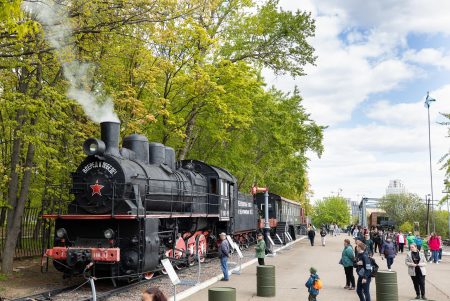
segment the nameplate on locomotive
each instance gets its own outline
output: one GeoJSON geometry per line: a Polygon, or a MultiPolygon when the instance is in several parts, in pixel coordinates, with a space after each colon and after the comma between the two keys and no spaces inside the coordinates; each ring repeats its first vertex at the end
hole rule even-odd
{"type": "Polygon", "coordinates": [[[238,202],[238,214],[241,215],[253,215],[253,202],[249,202],[240,200],[238,202]]]}
{"type": "Polygon", "coordinates": [[[102,161],[95,161],[88,164],[82,169],[83,173],[87,174],[91,169],[101,168],[107,170],[111,175],[115,175],[117,172],[117,170],[110,164],[106,162],[102,161]]]}

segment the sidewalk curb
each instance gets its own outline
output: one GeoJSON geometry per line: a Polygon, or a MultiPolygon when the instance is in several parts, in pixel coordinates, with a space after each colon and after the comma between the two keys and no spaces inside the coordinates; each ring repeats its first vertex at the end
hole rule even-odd
{"type": "MultiPolygon", "coordinates": [[[[213,277],[193,287],[181,292],[177,294],[176,295],[176,300],[182,300],[196,293],[201,290],[202,290],[219,281],[223,278],[223,274],[219,274],[219,275],[213,277]]],[[[300,241],[306,238],[306,236],[303,236],[289,244],[279,248],[274,251],[275,253],[295,244],[300,241]]],[[[242,270],[252,265],[257,262],[257,258],[255,258],[243,264],[242,264],[241,268],[242,270]]],[[[229,271],[230,276],[231,275],[233,271],[238,271],[240,267],[235,267],[229,271]]],[[[174,296],[170,296],[169,300],[173,301],[174,299],[175,301],[174,296]]]]}

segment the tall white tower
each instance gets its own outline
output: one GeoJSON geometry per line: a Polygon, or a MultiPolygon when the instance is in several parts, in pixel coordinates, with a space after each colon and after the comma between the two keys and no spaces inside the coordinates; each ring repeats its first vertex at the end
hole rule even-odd
{"type": "Polygon", "coordinates": [[[396,179],[394,180],[390,180],[390,182],[388,187],[386,190],[386,194],[401,194],[406,193],[406,189],[401,180],[400,179],[396,179]]]}

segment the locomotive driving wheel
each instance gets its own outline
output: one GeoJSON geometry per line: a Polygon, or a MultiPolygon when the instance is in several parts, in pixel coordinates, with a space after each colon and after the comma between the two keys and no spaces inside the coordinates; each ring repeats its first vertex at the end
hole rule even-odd
{"type": "MultiPolygon", "coordinates": [[[[186,244],[182,237],[178,238],[175,248],[175,251],[174,258],[179,260],[183,258],[185,256],[186,252],[186,244]]],[[[178,270],[180,270],[181,269],[183,264],[181,262],[177,261],[174,263],[174,267],[178,270]]]]}
{"type": "Polygon", "coordinates": [[[198,257],[199,262],[204,263],[205,261],[207,250],[207,242],[206,237],[202,234],[200,235],[198,235],[196,239],[196,253],[198,257]]]}

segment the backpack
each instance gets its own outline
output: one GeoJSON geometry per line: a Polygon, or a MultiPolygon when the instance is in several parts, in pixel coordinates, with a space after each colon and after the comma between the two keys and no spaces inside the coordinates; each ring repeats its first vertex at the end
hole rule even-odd
{"type": "Polygon", "coordinates": [[[314,280],[313,284],[313,288],[317,290],[318,290],[322,289],[323,285],[323,284],[320,278],[316,278],[318,279],[314,280]]]}
{"type": "Polygon", "coordinates": [[[376,277],[379,267],[376,262],[374,258],[370,257],[369,258],[372,268],[371,275],[371,277],[376,277]]]}

